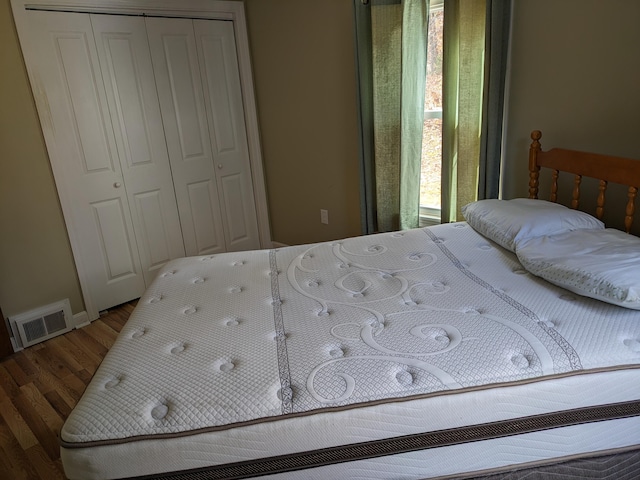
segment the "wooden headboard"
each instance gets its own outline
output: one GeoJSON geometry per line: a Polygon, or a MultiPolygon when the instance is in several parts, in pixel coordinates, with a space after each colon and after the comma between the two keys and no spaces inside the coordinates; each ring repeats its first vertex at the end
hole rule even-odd
{"type": "Polygon", "coordinates": [[[529,198],[538,199],[539,175],[541,167],[550,168],[552,172],[552,179],[550,200],[556,203],[557,197],[559,172],[567,172],[575,175],[572,195],[571,208],[578,209],[580,199],[580,188],[582,177],[590,177],[599,180],[599,188],[596,213],[597,218],[602,219],[604,211],[606,190],[609,182],[625,185],[628,189],[624,222],[626,233],[630,231],[635,210],[635,201],[640,183],[640,161],[631,159],[564,149],[554,148],[548,151],[542,151],[540,141],[542,134],[539,130],[534,130],[531,134],[532,141],[529,154],[529,198]]]}

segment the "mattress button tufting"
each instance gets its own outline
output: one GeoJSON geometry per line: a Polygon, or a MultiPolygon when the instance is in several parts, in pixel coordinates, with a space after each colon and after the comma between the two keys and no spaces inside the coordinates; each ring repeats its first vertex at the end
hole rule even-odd
{"type": "Polygon", "coordinates": [[[198,309],[194,306],[189,306],[191,307],[187,307],[183,310],[183,314],[188,315],[190,315],[196,313],[198,309]]]}
{"type": "Polygon", "coordinates": [[[232,263],[232,266],[243,266],[245,263],[245,261],[237,261],[232,263]]]}
{"type": "Polygon", "coordinates": [[[546,327],[548,328],[555,329],[555,325],[553,321],[543,319],[538,322],[540,326],[546,327]]]}
{"type": "Polygon", "coordinates": [[[334,348],[329,351],[329,355],[334,358],[344,357],[344,352],[342,348],[334,348]]]}
{"type": "Polygon", "coordinates": [[[513,365],[520,369],[524,369],[529,368],[530,364],[529,360],[525,355],[521,354],[517,354],[512,357],[510,361],[514,364],[513,365]]]}
{"type": "Polygon", "coordinates": [[[235,318],[230,318],[232,319],[227,319],[227,321],[225,323],[226,326],[238,326],[240,322],[239,321],[239,320],[235,318]]]}
{"type": "Polygon", "coordinates": [[[414,380],[413,375],[409,372],[402,370],[396,374],[396,379],[400,384],[404,386],[408,386],[412,384],[414,380]]]}
{"type": "Polygon", "coordinates": [[[150,304],[158,303],[159,301],[163,299],[163,297],[162,295],[158,295],[158,296],[151,297],[148,302],[150,304]]]}
{"type": "Polygon", "coordinates": [[[285,388],[278,389],[277,394],[278,399],[282,401],[285,405],[289,405],[292,401],[293,392],[291,388],[287,387],[283,387],[285,388]]]}
{"type": "Polygon", "coordinates": [[[179,345],[172,348],[170,352],[173,354],[177,354],[182,353],[185,349],[186,348],[184,344],[180,345],[179,345]]]}
{"type": "Polygon", "coordinates": [[[568,294],[562,294],[558,297],[562,300],[571,302],[576,300],[576,297],[572,295],[568,294]]]}
{"type": "Polygon", "coordinates": [[[200,284],[205,282],[205,278],[199,277],[197,277],[192,280],[192,283],[196,284],[200,284]]]}
{"type": "Polygon", "coordinates": [[[626,346],[634,352],[640,352],[640,341],[633,339],[628,339],[623,341],[624,345],[626,346]]]}
{"type": "Polygon", "coordinates": [[[130,337],[136,339],[141,337],[146,334],[146,330],[145,328],[134,331],[130,337]]]}
{"type": "Polygon", "coordinates": [[[121,380],[119,377],[115,377],[104,384],[105,388],[110,389],[115,387],[119,384],[121,380]]]}
{"type": "Polygon", "coordinates": [[[368,323],[373,328],[384,328],[384,323],[377,319],[378,318],[372,318],[374,319],[370,319],[368,323]]]}
{"type": "Polygon", "coordinates": [[[222,363],[219,368],[221,372],[228,372],[234,369],[235,366],[234,363],[230,362],[224,362],[226,363],[222,363]]]}
{"type": "Polygon", "coordinates": [[[513,273],[517,275],[525,275],[529,272],[523,269],[515,268],[517,269],[512,270],[512,274],[513,273]]]}
{"type": "Polygon", "coordinates": [[[234,286],[229,289],[230,294],[231,293],[241,293],[243,291],[242,287],[238,286],[234,286]]]}
{"type": "Polygon", "coordinates": [[[173,271],[168,271],[161,275],[161,276],[166,278],[167,277],[173,276],[176,272],[175,270],[171,270],[173,271]]]}
{"type": "Polygon", "coordinates": [[[151,411],[151,415],[153,419],[157,420],[161,420],[167,416],[168,412],[168,406],[164,404],[159,404],[154,407],[151,411]]]}

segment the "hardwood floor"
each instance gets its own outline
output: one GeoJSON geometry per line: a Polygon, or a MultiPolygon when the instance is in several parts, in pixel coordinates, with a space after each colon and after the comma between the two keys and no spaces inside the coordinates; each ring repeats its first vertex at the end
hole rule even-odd
{"type": "Polygon", "coordinates": [[[89,325],[12,354],[0,362],[0,479],[65,479],[59,453],[58,439],[63,423],[84,391],[86,386],[133,310],[136,302],[130,302],[114,309],[89,325]]]}

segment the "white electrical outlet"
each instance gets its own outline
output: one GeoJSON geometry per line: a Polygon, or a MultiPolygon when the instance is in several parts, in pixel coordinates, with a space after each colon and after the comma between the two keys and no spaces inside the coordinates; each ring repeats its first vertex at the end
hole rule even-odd
{"type": "Polygon", "coordinates": [[[328,210],[322,209],[320,211],[320,215],[321,223],[326,224],[330,223],[329,222],[328,215],[328,210]]]}

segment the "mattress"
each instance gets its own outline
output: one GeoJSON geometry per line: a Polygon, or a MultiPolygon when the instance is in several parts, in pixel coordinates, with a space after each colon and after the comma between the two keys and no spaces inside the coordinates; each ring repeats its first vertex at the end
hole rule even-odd
{"type": "Polygon", "coordinates": [[[187,470],[208,470],[211,478],[243,477],[273,473],[272,478],[293,478],[303,468],[305,478],[357,477],[376,478],[430,478],[521,465],[600,452],[624,451],[640,444],[640,313],[577,296],[530,275],[512,254],[483,237],[464,222],[287,248],[186,258],[167,264],[146,292],[61,431],[61,455],[68,478],[122,478],[187,470]]]}

